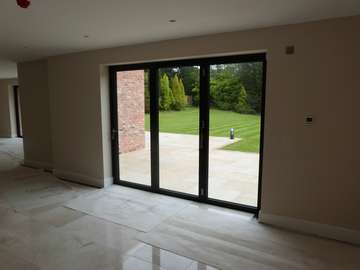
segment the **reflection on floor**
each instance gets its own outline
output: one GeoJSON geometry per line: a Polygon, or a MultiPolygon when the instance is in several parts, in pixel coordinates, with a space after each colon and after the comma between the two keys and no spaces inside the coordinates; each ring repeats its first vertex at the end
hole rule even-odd
{"type": "Polygon", "coordinates": [[[116,186],[101,190],[62,181],[43,171],[20,167],[0,171],[0,255],[1,269],[12,270],[67,269],[78,270],[106,269],[139,270],[196,270],[281,269],[358,269],[360,261],[360,248],[338,242],[287,232],[258,224],[251,215],[235,211],[184,201],[178,199],[116,186]],[[139,231],[138,224],[143,224],[139,231]]]}
{"type": "MultiPolygon", "coordinates": [[[[235,151],[231,151],[221,150],[222,147],[234,142],[239,139],[232,140],[222,137],[210,137],[209,144],[209,196],[215,199],[233,202],[253,206],[257,206],[258,186],[259,155],[254,153],[246,153],[235,151]]],[[[198,183],[198,171],[199,157],[198,152],[199,146],[199,137],[194,135],[163,133],[159,133],[160,161],[160,187],[166,189],[197,195],[199,190],[198,183]]],[[[148,185],[151,183],[150,172],[150,136],[148,131],[146,134],[146,148],[120,155],[120,179],[128,181],[148,185]]]]}
{"type": "Polygon", "coordinates": [[[72,200],[65,204],[65,206],[115,223],[136,229],[143,232],[149,232],[164,221],[190,204],[190,202],[183,200],[165,196],[158,195],[134,189],[126,188],[119,186],[113,186],[102,191],[99,191],[95,193],[72,200]]]}

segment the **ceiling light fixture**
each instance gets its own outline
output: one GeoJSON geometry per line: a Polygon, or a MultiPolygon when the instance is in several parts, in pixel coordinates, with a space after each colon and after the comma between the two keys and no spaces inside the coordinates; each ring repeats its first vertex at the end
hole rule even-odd
{"type": "Polygon", "coordinates": [[[85,35],[82,37],[86,38],[89,38],[89,35],[85,35]]]}
{"type": "Polygon", "coordinates": [[[171,19],[167,22],[171,23],[175,23],[177,21],[175,19],[171,19]]]}
{"type": "Polygon", "coordinates": [[[31,3],[29,0],[15,0],[17,1],[17,5],[20,6],[20,7],[25,9],[29,7],[31,3]]]}

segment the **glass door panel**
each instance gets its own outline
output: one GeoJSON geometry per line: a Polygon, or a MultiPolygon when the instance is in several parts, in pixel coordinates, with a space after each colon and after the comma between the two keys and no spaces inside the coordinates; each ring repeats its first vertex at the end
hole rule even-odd
{"type": "Polygon", "coordinates": [[[200,66],[179,66],[159,69],[159,179],[160,189],[164,189],[187,194],[198,195],[199,189],[199,86],[200,66]]]}
{"type": "Polygon", "coordinates": [[[210,65],[210,90],[209,145],[208,195],[208,198],[217,200],[256,207],[258,200],[258,190],[260,147],[261,117],[263,80],[263,62],[253,62],[251,63],[245,63],[214,65],[210,65]]]}
{"type": "Polygon", "coordinates": [[[150,111],[149,84],[149,70],[131,70],[129,71],[119,71],[116,73],[117,87],[117,97],[118,131],[119,153],[119,168],[120,180],[128,182],[150,186],[151,182],[150,147],[150,135],[149,128],[150,124],[149,109],[150,111]]]}

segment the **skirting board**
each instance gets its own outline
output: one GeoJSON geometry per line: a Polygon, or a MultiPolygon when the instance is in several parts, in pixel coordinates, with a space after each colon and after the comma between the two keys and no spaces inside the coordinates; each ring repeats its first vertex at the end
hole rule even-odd
{"type": "Polygon", "coordinates": [[[337,226],[312,222],[304,220],[287,217],[271,214],[264,213],[260,210],[259,217],[259,222],[270,225],[299,232],[318,236],[330,239],[336,240],[353,244],[360,245],[360,231],[353,230],[337,226]]]}
{"type": "Polygon", "coordinates": [[[39,169],[43,169],[47,171],[52,171],[52,164],[43,162],[36,161],[24,160],[23,165],[29,167],[39,169]]]}
{"type": "Polygon", "coordinates": [[[8,138],[13,138],[11,134],[0,134],[0,138],[5,138],[3,139],[8,138]]]}
{"type": "Polygon", "coordinates": [[[70,172],[63,170],[53,169],[53,173],[55,176],[64,180],[68,180],[74,182],[83,184],[95,187],[101,188],[109,186],[113,183],[113,179],[112,177],[102,178],[98,178],[90,176],[72,172],[70,172]]]}

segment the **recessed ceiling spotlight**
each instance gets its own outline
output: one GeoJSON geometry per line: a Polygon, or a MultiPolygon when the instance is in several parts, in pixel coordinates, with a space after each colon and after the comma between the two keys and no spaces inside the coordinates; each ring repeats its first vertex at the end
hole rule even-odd
{"type": "Polygon", "coordinates": [[[167,22],[171,23],[175,23],[177,21],[175,19],[171,19],[167,22]]]}
{"type": "Polygon", "coordinates": [[[85,35],[82,37],[86,38],[89,38],[89,35],[85,35]]]}

